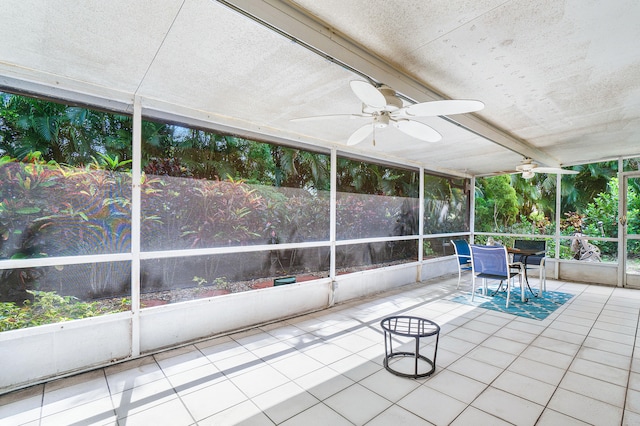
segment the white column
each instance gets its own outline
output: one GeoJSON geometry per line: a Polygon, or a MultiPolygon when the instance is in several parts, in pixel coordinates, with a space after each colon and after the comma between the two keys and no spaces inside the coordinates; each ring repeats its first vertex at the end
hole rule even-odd
{"type": "Polygon", "coordinates": [[[561,211],[562,189],[562,174],[556,174],[556,196],[555,219],[556,224],[555,231],[555,250],[554,275],[553,275],[556,280],[559,278],[560,253],[561,245],[560,235],[561,211]]]}
{"type": "Polygon", "coordinates": [[[142,107],[140,99],[137,95],[134,100],[133,123],[132,129],[133,133],[132,138],[132,183],[131,238],[132,263],[131,266],[131,298],[132,320],[131,340],[132,357],[140,356],[140,269],[140,254],[141,212],[141,114],[142,107]]]}
{"type": "Polygon", "coordinates": [[[469,206],[470,211],[469,214],[469,221],[470,219],[469,228],[470,232],[469,241],[470,245],[474,243],[475,221],[475,193],[476,179],[474,175],[470,180],[469,199],[470,197],[469,206]]]}
{"type": "Polygon", "coordinates": [[[418,282],[422,281],[422,264],[424,257],[424,188],[424,168],[420,166],[419,173],[419,228],[418,263],[417,280],[418,282]]]}
{"type": "Polygon", "coordinates": [[[338,289],[336,279],[336,225],[337,187],[337,150],[334,148],[331,149],[330,166],[330,270],[329,272],[332,283],[329,305],[332,306],[335,301],[335,296],[338,289]]]}
{"type": "Polygon", "coordinates": [[[627,191],[626,178],[624,174],[624,162],[621,156],[618,160],[618,187],[619,185],[618,202],[617,232],[618,242],[617,246],[618,248],[617,258],[618,278],[617,283],[618,287],[623,287],[625,283],[625,279],[627,259],[627,255],[626,240],[624,236],[625,228],[620,219],[621,218],[626,215],[627,208],[626,203],[627,191]]]}

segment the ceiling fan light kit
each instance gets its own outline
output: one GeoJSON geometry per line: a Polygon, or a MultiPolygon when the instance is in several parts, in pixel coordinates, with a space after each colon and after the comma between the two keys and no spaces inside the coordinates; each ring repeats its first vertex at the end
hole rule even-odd
{"type": "Polygon", "coordinates": [[[388,127],[390,120],[389,116],[390,115],[382,113],[384,114],[380,114],[374,115],[373,120],[373,125],[377,128],[384,128],[388,127]]]}
{"type": "Polygon", "coordinates": [[[362,114],[341,114],[299,118],[291,121],[303,121],[333,119],[339,117],[348,117],[354,119],[369,119],[370,123],[360,127],[348,138],[347,145],[354,145],[363,141],[374,132],[374,129],[384,129],[391,126],[412,137],[427,142],[437,142],[443,138],[434,128],[412,118],[452,115],[479,111],[484,108],[484,103],[474,100],[447,100],[419,103],[405,107],[403,103],[394,90],[386,86],[382,86],[378,88],[367,82],[358,80],[350,81],[350,86],[355,95],[362,103],[362,114]]]}

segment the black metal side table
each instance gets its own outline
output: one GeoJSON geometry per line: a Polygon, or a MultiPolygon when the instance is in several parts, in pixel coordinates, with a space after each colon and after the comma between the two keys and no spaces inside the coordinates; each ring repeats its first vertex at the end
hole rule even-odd
{"type": "Polygon", "coordinates": [[[439,337],[440,327],[434,322],[423,318],[408,316],[393,316],[383,319],[380,324],[384,332],[385,344],[385,350],[384,367],[390,372],[400,377],[418,378],[430,376],[435,371],[437,350],[439,337]],[[399,336],[415,338],[415,352],[408,352],[404,351],[394,352],[392,343],[393,336],[399,336]],[[390,362],[395,357],[414,357],[413,373],[399,371],[391,367],[390,362]],[[420,338],[435,336],[435,346],[432,359],[420,354],[420,338]],[[429,370],[425,372],[425,368],[420,369],[419,364],[424,365],[425,362],[428,366],[429,370]]]}

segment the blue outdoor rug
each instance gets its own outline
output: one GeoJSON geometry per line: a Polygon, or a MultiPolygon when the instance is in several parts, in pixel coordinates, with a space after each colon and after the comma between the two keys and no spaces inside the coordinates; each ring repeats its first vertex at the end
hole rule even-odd
{"type": "Polygon", "coordinates": [[[552,313],[574,296],[573,294],[551,291],[544,292],[544,297],[534,297],[527,291],[528,302],[523,303],[521,302],[519,289],[512,290],[509,308],[506,308],[506,291],[499,291],[495,296],[491,296],[495,290],[489,289],[488,292],[489,296],[483,296],[478,288],[473,303],[471,300],[471,293],[466,293],[463,295],[455,296],[451,300],[458,303],[511,314],[519,316],[538,320],[542,320],[552,313]]]}

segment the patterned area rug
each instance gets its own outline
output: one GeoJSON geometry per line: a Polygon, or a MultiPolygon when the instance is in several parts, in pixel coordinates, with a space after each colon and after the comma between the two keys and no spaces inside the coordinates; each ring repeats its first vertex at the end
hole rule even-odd
{"type": "Polygon", "coordinates": [[[533,297],[531,293],[527,292],[528,301],[524,303],[521,302],[519,289],[512,290],[509,308],[506,308],[506,291],[500,291],[493,296],[494,289],[489,289],[488,296],[482,296],[481,289],[477,289],[473,303],[471,300],[471,292],[451,298],[451,300],[458,303],[511,314],[533,319],[540,320],[544,319],[573,297],[573,294],[551,291],[544,292],[544,297],[533,297]]]}

